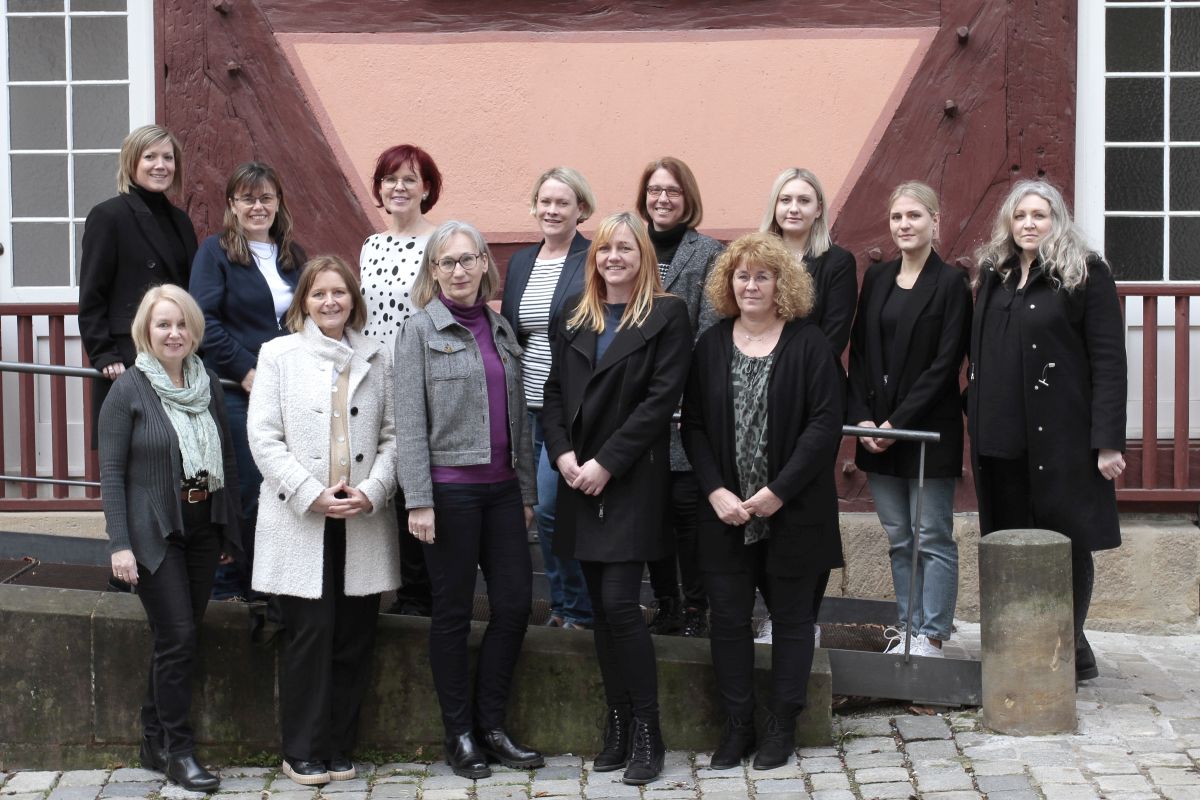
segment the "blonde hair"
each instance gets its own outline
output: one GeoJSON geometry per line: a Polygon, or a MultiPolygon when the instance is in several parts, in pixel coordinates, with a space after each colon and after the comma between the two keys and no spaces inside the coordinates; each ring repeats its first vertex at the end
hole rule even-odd
{"type": "Polygon", "coordinates": [[[1048,277],[1055,283],[1069,292],[1086,283],[1088,258],[1101,258],[1099,254],[1089,248],[1082,233],[1074,222],[1064,199],[1057,188],[1045,181],[1021,180],[1014,185],[1003,202],[996,216],[990,240],[977,250],[976,259],[980,267],[991,266],[998,270],[1005,281],[1013,270],[1005,268],[1005,264],[1020,252],[1012,236],[1012,222],[1016,207],[1027,196],[1033,194],[1047,201],[1050,208],[1050,231],[1039,244],[1038,257],[1048,277]]]}
{"type": "Polygon", "coordinates": [[[191,345],[188,355],[196,353],[203,339],[205,328],[204,316],[197,303],[187,291],[175,284],[163,284],[150,287],[144,294],[140,302],[131,325],[131,336],[137,351],[153,354],[149,333],[152,310],[157,303],[164,300],[172,302],[178,307],[183,317],[185,327],[191,336],[191,345]]]}
{"type": "Polygon", "coordinates": [[[927,209],[931,216],[936,216],[940,214],[940,204],[938,196],[935,190],[927,184],[919,181],[907,181],[898,185],[888,198],[886,209],[889,213],[895,202],[902,196],[907,196],[917,201],[927,209]]]}
{"type": "Polygon", "coordinates": [[[139,127],[130,132],[123,141],[118,160],[117,189],[120,194],[128,194],[135,182],[138,164],[144,152],[150,148],[164,142],[170,142],[173,150],[175,169],[172,182],[168,191],[176,194],[181,191],[183,182],[183,154],[181,145],[177,138],[166,128],[153,124],[139,127]]]}
{"type": "Polygon", "coordinates": [[[530,214],[535,216],[537,209],[538,195],[543,184],[548,180],[553,179],[561,182],[566,185],[574,192],[580,211],[576,224],[581,223],[589,218],[596,210],[596,200],[591,188],[584,176],[572,167],[558,166],[550,169],[541,174],[534,183],[530,198],[530,214]]]}
{"type": "Polygon", "coordinates": [[[741,314],[732,289],[732,278],[739,268],[745,267],[749,269],[764,268],[772,272],[776,278],[774,300],[777,316],[785,320],[805,317],[811,312],[815,302],[815,289],[813,279],[803,265],[799,264],[777,234],[761,231],[744,235],[733,242],[720,254],[706,282],[705,291],[716,312],[725,317],[736,317],[741,314]]]}
{"type": "Polygon", "coordinates": [[[437,260],[441,258],[443,251],[450,239],[459,234],[465,235],[472,240],[472,245],[485,261],[486,271],[482,273],[477,299],[491,300],[498,286],[498,280],[491,251],[481,232],[474,226],[469,223],[455,220],[450,220],[439,225],[431,235],[424,251],[419,272],[413,286],[411,298],[417,307],[423,308],[437,296],[439,285],[434,272],[437,260]]]}
{"type": "Polygon", "coordinates": [[[693,173],[685,162],[675,157],[666,156],[646,164],[639,182],[638,195],[635,199],[634,207],[641,218],[647,223],[651,222],[647,208],[647,197],[646,192],[653,173],[659,169],[664,169],[673,176],[680,186],[684,203],[684,214],[679,223],[694,229],[700,225],[703,215],[703,210],[698,183],[693,173]]]}
{"type": "Polygon", "coordinates": [[[813,222],[809,232],[804,255],[804,259],[821,257],[833,245],[827,220],[825,194],[821,184],[813,172],[805,168],[794,167],[783,170],[773,184],[764,216],[760,226],[760,232],[768,232],[782,237],[782,231],[777,220],[777,204],[784,187],[788,183],[797,179],[808,183],[814,191],[821,213],[813,222]]]}
{"type": "Polygon", "coordinates": [[[321,255],[309,259],[304,265],[290,304],[285,314],[284,323],[291,332],[300,332],[304,327],[304,321],[309,315],[307,309],[307,297],[320,273],[327,272],[334,272],[342,279],[352,299],[353,305],[345,326],[359,332],[366,323],[367,314],[358,279],[345,261],[336,255],[321,255]]]}
{"type": "Polygon", "coordinates": [[[639,267],[631,296],[617,329],[640,326],[651,313],[654,298],[664,295],[658,270],[657,259],[644,222],[631,212],[622,212],[606,216],[600,223],[586,257],[584,289],[578,306],[567,322],[568,328],[581,328],[603,333],[605,329],[604,309],[607,287],[597,264],[598,249],[609,243],[621,226],[626,227],[633,236],[640,250],[639,267]]]}

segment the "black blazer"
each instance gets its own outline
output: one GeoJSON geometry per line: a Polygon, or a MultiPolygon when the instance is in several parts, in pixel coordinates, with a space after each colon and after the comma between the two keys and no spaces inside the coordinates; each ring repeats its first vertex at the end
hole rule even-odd
{"type": "MultiPolygon", "coordinates": [[[[508,263],[500,313],[506,318],[523,346],[525,341],[520,337],[518,323],[519,307],[533,269],[537,255],[544,244],[544,240],[538,243],[522,249],[513,254],[508,263]]],[[[566,299],[582,292],[584,279],[584,264],[590,241],[577,231],[571,243],[553,295],[550,309],[551,333],[554,329],[554,322],[566,299]]]]}
{"type": "Polygon", "coordinates": [[[812,312],[805,318],[813,323],[824,333],[831,345],[836,356],[840,359],[849,342],[858,294],[857,270],[856,261],[850,252],[834,244],[821,256],[805,260],[805,266],[813,279],[816,292],[816,299],[812,312]]]}
{"type": "MultiPolygon", "coordinates": [[[[879,425],[888,420],[894,428],[937,431],[942,435],[940,443],[927,445],[925,471],[926,477],[962,477],[963,425],[959,375],[970,336],[971,300],[966,273],[945,263],[936,252],[931,252],[911,291],[894,340],[883,342],[880,315],[900,268],[900,259],[872,266],[865,274],[851,340],[847,423],[855,424],[868,419],[879,425]],[[890,348],[891,375],[884,376],[883,348],[890,348]]],[[[856,450],[856,464],[865,471],[914,479],[918,475],[919,443],[897,442],[880,454],[871,454],[859,443],[856,450]]]]}
{"type": "Polygon", "coordinates": [[[182,210],[171,206],[172,218],[183,240],[186,258],[181,270],[175,269],[168,260],[169,248],[149,207],[135,192],[128,192],[98,204],[88,213],[84,229],[79,279],[79,324],[81,337],[91,365],[99,369],[113,363],[132,364],[136,355],[130,336],[131,322],[145,290],[154,285],[172,283],[187,289],[191,263],[198,247],[192,222],[182,210]]]}
{"type": "MultiPolygon", "coordinates": [[[[813,575],[843,565],[834,466],[841,438],[843,411],[840,369],[821,329],[804,319],[787,322],[776,346],[767,397],[767,486],[784,504],[770,519],[767,568],[772,574],[791,576],[813,575]]],[[[702,492],[697,507],[699,565],[703,571],[726,572],[745,566],[744,527],[728,526],[719,519],[706,496],[722,487],[741,497],[735,457],[735,431],[730,369],[733,355],[732,320],[725,319],[702,334],[694,352],[683,405],[682,439],[702,492]]]]}
{"type": "Polygon", "coordinates": [[[595,360],[596,332],[569,328],[565,326],[579,299],[569,299],[552,342],[552,367],[545,386],[543,416],[546,450],[552,466],[562,454],[573,450],[581,465],[593,457],[613,475],[601,495],[593,497],[567,487],[560,476],[553,552],[563,557],[606,562],[658,560],[673,551],[673,535],[666,523],[670,500],[669,434],[672,416],[682,396],[690,359],[692,336],[686,303],[677,297],[666,295],[655,298],[651,313],[641,326],[619,330],[598,364],[595,360]]]}

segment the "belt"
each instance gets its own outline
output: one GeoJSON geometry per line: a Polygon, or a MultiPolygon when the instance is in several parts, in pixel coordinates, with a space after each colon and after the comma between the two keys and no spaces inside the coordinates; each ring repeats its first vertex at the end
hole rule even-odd
{"type": "Polygon", "coordinates": [[[206,501],[210,498],[210,491],[206,489],[189,488],[187,489],[181,489],[181,500],[185,501],[190,504],[200,503],[206,501]]]}

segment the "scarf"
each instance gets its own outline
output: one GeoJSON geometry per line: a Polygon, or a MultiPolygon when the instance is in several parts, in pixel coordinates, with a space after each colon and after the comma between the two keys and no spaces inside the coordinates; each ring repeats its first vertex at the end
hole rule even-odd
{"type": "Polygon", "coordinates": [[[157,358],[146,352],[140,352],[134,364],[147,378],[160,400],[166,415],[175,430],[179,443],[185,479],[207,474],[209,491],[216,491],[224,486],[223,454],[220,438],[215,421],[209,412],[211,394],[209,378],[199,357],[193,354],[184,361],[185,387],[176,387],[157,358]]]}

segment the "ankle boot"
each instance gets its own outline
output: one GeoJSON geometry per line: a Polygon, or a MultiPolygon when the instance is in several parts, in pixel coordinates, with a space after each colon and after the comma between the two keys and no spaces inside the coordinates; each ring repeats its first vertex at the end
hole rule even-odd
{"type": "Polygon", "coordinates": [[[677,635],[682,631],[683,623],[681,604],[678,597],[665,596],[657,598],[657,609],[648,627],[651,633],[657,635],[677,635]]]}
{"type": "Polygon", "coordinates": [[[753,768],[757,770],[767,770],[782,766],[790,761],[795,751],[795,715],[781,715],[771,712],[768,716],[763,738],[753,761],[753,768]]]}
{"type": "Polygon", "coordinates": [[[648,783],[657,778],[664,767],[665,755],[665,746],[662,739],[658,716],[645,719],[635,716],[633,720],[629,762],[623,777],[623,783],[631,785],[640,785],[648,783]]]}
{"type": "Polygon", "coordinates": [[[1075,660],[1076,682],[1088,680],[1098,677],[1099,672],[1094,654],[1085,635],[1081,632],[1076,639],[1075,660]]]}
{"type": "Polygon", "coordinates": [[[752,715],[744,720],[733,716],[727,718],[720,740],[710,760],[709,768],[719,770],[740,766],[742,758],[749,756],[754,750],[756,739],[754,719],[752,715]]]}
{"type": "Polygon", "coordinates": [[[606,716],[602,751],[594,759],[593,771],[602,772],[612,771],[624,767],[629,759],[632,713],[629,704],[609,706],[606,716]]]}

